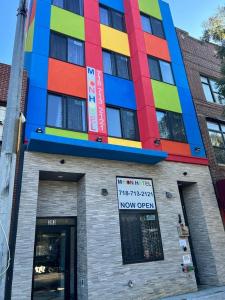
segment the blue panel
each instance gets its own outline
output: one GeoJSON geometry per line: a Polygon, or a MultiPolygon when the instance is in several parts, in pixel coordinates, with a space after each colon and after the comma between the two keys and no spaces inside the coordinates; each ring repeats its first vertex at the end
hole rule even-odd
{"type": "Polygon", "coordinates": [[[48,71],[48,57],[46,56],[38,55],[33,53],[32,56],[32,64],[29,80],[30,80],[30,84],[37,87],[45,89],[47,89],[48,71]]]}
{"type": "Polygon", "coordinates": [[[49,56],[49,52],[50,36],[50,28],[49,28],[38,26],[35,25],[34,39],[33,44],[33,53],[40,54],[38,55],[43,55],[47,57],[49,56]]]}
{"type": "Polygon", "coordinates": [[[38,0],[37,3],[35,18],[35,25],[44,27],[49,28],[50,28],[51,9],[51,0],[38,0]]]}
{"type": "Polygon", "coordinates": [[[199,144],[190,144],[190,147],[192,156],[202,158],[206,158],[206,155],[204,147],[202,144],[198,145],[199,144]],[[200,148],[200,152],[199,150],[200,148]]]}
{"type": "Polygon", "coordinates": [[[104,84],[105,94],[106,104],[108,104],[136,110],[136,102],[135,97],[134,86],[133,81],[122,79],[118,77],[113,76],[106,74],[104,74],[104,84]]]}
{"type": "Polygon", "coordinates": [[[24,61],[24,67],[28,74],[28,78],[29,76],[29,75],[32,63],[32,53],[30,52],[25,52],[24,61]]]}
{"type": "Polygon", "coordinates": [[[31,136],[30,142],[28,146],[28,151],[34,151],[55,154],[60,154],[76,156],[89,157],[99,158],[113,160],[126,161],[143,163],[148,164],[155,164],[167,158],[168,154],[166,152],[151,150],[147,150],[120,146],[81,140],[72,139],[61,137],[54,136],[43,134],[32,133],[31,136]]]}
{"type": "Polygon", "coordinates": [[[107,6],[112,8],[121,12],[124,12],[124,7],[123,0],[99,0],[99,4],[100,3],[107,6]]]}
{"type": "Polygon", "coordinates": [[[43,133],[45,129],[44,126],[40,126],[39,124],[33,124],[27,123],[25,129],[25,138],[28,142],[30,139],[32,134],[35,133],[37,128],[41,128],[43,131],[43,133]]]}
{"type": "Polygon", "coordinates": [[[187,138],[191,148],[192,155],[196,157],[205,157],[205,153],[202,139],[192,98],[189,86],[182,56],[177,36],[173,22],[170,10],[169,5],[161,0],[159,0],[165,33],[169,48],[175,80],[178,89],[180,101],[182,109],[187,138]],[[194,149],[197,147],[200,147],[201,151],[197,153],[194,149]]]}
{"type": "Polygon", "coordinates": [[[180,87],[178,87],[178,92],[182,107],[182,109],[183,113],[184,113],[191,116],[196,117],[196,113],[193,101],[192,100],[192,96],[189,89],[185,89],[180,87]]]}
{"type": "Polygon", "coordinates": [[[47,90],[36,87],[35,87],[31,85],[29,87],[28,100],[26,118],[28,123],[38,124],[39,126],[43,126],[45,125],[46,113],[47,90]]]}

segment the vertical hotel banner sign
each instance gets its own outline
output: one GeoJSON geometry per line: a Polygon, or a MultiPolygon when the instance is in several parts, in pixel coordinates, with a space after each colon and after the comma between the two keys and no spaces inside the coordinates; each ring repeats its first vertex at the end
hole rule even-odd
{"type": "Polygon", "coordinates": [[[134,178],[118,177],[117,178],[117,191],[118,195],[119,209],[122,210],[124,209],[129,210],[135,209],[136,210],[156,210],[155,197],[153,187],[153,183],[151,179],[134,178]]]}
{"type": "Polygon", "coordinates": [[[88,101],[88,126],[89,132],[93,132],[101,134],[107,134],[106,127],[106,118],[105,105],[104,90],[103,75],[102,71],[98,70],[94,69],[96,68],[87,67],[87,79],[88,101]]]}

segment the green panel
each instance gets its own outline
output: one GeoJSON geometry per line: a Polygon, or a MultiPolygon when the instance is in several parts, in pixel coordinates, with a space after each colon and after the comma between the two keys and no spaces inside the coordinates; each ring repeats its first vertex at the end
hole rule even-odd
{"type": "Polygon", "coordinates": [[[177,87],[169,84],[154,80],[151,80],[153,91],[155,104],[156,108],[163,109],[175,112],[177,112],[181,113],[182,111],[179,97],[177,87]]]}
{"type": "Polygon", "coordinates": [[[35,18],[32,23],[30,25],[28,29],[26,40],[25,47],[25,52],[32,52],[33,46],[34,30],[34,28],[35,18]]]}
{"type": "Polygon", "coordinates": [[[45,128],[45,132],[46,134],[58,136],[63,137],[71,138],[73,139],[88,140],[88,134],[84,133],[71,131],[67,130],[58,129],[54,128],[47,128],[49,127],[45,128]]]}
{"type": "Polygon", "coordinates": [[[163,19],[162,18],[159,5],[158,0],[137,0],[139,1],[139,5],[140,11],[156,18],[161,19],[163,19]]]}
{"type": "Polygon", "coordinates": [[[64,34],[81,40],[85,40],[85,39],[84,18],[81,16],[52,5],[51,10],[51,22],[50,26],[52,30],[59,32],[64,34]]]}

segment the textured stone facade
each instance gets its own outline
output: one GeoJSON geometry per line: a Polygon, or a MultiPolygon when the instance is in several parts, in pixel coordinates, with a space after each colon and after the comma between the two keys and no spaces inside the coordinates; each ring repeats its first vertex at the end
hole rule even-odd
{"type": "Polygon", "coordinates": [[[193,238],[196,242],[195,253],[198,260],[198,268],[205,271],[200,275],[202,282],[209,284],[225,284],[225,268],[224,255],[225,243],[223,226],[220,220],[219,212],[208,168],[204,166],[167,162],[160,163],[154,166],[148,165],[74,157],[25,152],[25,156],[18,226],[12,293],[12,300],[30,300],[32,287],[32,272],[36,217],[44,210],[46,215],[53,214],[57,215],[60,209],[61,216],[69,213],[66,208],[74,208],[72,215],[76,215],[75,209],[77,205],[78,299],[92,300],[141,299],[156,299],[162,296],[172,295],[197,289],[194,272],[188,273],[183,273],[181,265],[184,252],[179,246],[179,239],[177,230],[178,214],[182,214],[182,210],[177,181],[192,183],[192,188],[187,191],[186,201],[190,204],[187,210],[191,213],[195,212],[198,222],[194,221],[190,228],[193,238]],[[147,178],[152,178],[154,186],[164,253],[164,261],[123,265],[122,260],[119,219],[116,183],[116,176],[125,176],[147,178]],[[49,171],[85,174],[77,183],[55,183],[49,188],[49,183],[39,181],[39,171],[49,171]],[[61,206],[66,206],[63,210],[55,204],[55,210],[44,203],[48,196],[54,207],[52,192],[61,199],[61,206]],[[101,196],[101,188],[108,189],[108,196],[101,196]],[[133,288],[128,287],[129,279],[135,283],[133,288]],[[166,198],[166,192],[173,194],[171,199],[166,198]],[[65,160],[65,164],[60,163],[61,158],[65,160]],[[65,193],[61,193],[62,187],[65,193]],[[182,174],[187,171],[187,175],[182,174]]]}

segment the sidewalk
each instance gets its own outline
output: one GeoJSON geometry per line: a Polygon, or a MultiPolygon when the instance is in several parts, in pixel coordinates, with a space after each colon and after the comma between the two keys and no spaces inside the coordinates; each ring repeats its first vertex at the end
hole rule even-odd
{"type": "Polygon", "coordinates": [[[199,291],[192,293],[185,294],[177,296],[174,296],[165,298],[161,298],[161,300],[195,300],[193,299],[200,300],[225,300],[225,286],[220,286],[222,287],[201,287],[199,291]]]}

